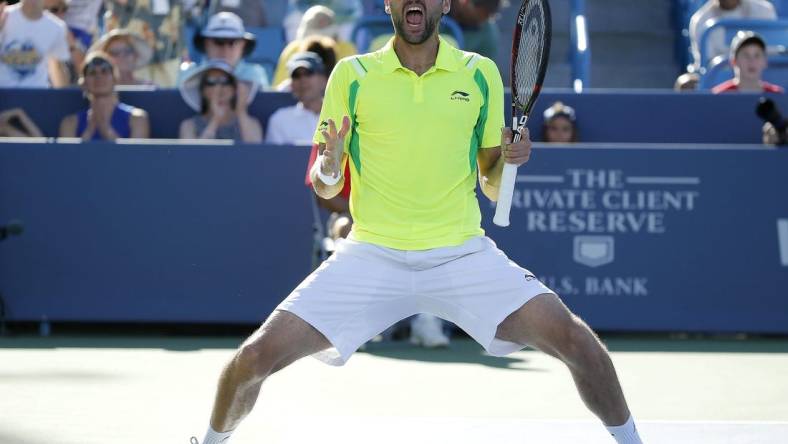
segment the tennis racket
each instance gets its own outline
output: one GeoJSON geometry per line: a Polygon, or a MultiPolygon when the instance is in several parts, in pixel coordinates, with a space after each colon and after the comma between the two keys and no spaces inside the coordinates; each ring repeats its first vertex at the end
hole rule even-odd
{"type": "MultiPolygon", "coordinates": [[[[526,125],[530,113],[539,95],[548,64],[551,40],[551,15],[548,0],[523,0],[518,13],[513,35],[511,66],[511,82],[513,143],[520,140],[519,130],[526,125]]],[[[500,184],[498,200],[493,221],[496,225],[504,227],[508,226],[513,193],[517,175],[517,165],[505,163],[500,184]]]]}

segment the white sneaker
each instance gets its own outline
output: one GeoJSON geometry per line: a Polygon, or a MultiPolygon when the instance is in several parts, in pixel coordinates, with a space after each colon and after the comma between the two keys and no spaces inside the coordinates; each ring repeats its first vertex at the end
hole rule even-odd
{"type": "Polygon", "coordinates": [[[444,323],[437,317],[427,314],[422,313],[413,318],[411,322],[411,331],[410,342],[415,345],[420,345],[427,348],[446,347],[449,345],[450,341],[449,337],[445,335],[442,328],[444,323]]]}

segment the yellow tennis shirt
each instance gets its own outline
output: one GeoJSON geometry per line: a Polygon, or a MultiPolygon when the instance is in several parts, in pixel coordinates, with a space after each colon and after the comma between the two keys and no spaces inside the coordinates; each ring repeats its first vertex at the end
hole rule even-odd
{"type": "Polygon", "coordinates": [[[340,127],[343,116],[351,117],[351,129],[346,138],[344,150],[349,154],[351,181],[350,207],[354,222],[353,239],[402,250],[421,250],[456,245],[484,233],[480,226],[481,216],[476,194],[477,150],[499,146],[503,121],[503,84],[495,63],[488,58],[456,49],[441,39],[435,65],[421,76],[402,66],[393,48],[393,40],[379,51],[347,58],[338,63],[329,80],[314,142],[324,142],[321,132],[330,118],[340,127]]]}

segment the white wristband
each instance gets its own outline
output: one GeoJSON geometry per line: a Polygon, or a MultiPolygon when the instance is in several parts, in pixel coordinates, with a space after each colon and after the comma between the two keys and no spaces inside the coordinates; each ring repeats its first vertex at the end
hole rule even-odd
{"type": "Polygon", "coordinates": [[[322,173],[322,164],[323,156],[319,155],[316,161],[318,164],[318,169],[317,173],[318,177],[324,184],[328,186],[332,186],[338,183],[342,177],[341,173],[336,176],[338,177],[329,176],[322,173]]]}

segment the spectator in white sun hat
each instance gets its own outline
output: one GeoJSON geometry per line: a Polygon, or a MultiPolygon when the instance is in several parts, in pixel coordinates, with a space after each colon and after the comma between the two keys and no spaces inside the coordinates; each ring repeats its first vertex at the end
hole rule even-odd
{"type": "MultiPolygon", "coordinates": [[[[233,73],[237,78],[256,83],[262,89],[267,89],[270,83],[266,71],[261,65],[246,62],[242,59],[249,55],[254,49],[257,43],[254,35],[246,31],[242,20],[236,14],[229,12],[220,12],[211,16],[204,28],[195,34],[193,42],[197,50],[204,54],[207,61],[222,60],[233,68],[233,73]]],[[[179,85],[197,66],[193,63],[182,67],[179,85]]]]}
{"type": "Polygon", "coordinates": [[[261,124],[257,119],[249,115],[247,111],[248,103],[238,98],[253,96],[257,88],[256,84],[237,78],[234,74],[231,66],[221,60],[214,60],[206,63],[191,72],[179,87],[182,99],[199,114],[182,122],[179,133],[180,139],[230,139],[239,142],[261,142],[263,138],[261,124]]]}

